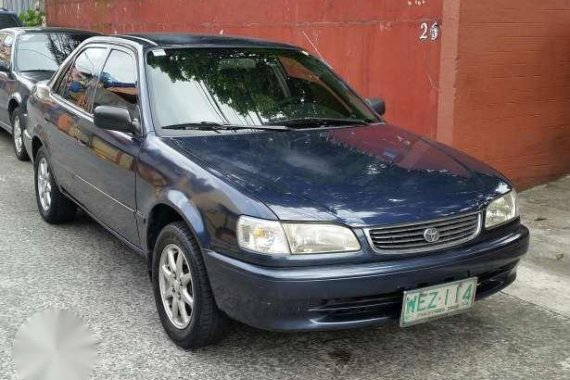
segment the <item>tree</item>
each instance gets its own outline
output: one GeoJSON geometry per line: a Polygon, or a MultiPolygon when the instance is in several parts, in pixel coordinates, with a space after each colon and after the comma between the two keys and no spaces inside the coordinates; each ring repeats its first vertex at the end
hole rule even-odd
{"type": "Polygon", "coordinates": [[[43,23],[45,15],[44,13],[38,10],[32,9],[28,9],[20,14],[19,17],[22,22],[26,27],[41,26],[43,25],[43,23]]]}

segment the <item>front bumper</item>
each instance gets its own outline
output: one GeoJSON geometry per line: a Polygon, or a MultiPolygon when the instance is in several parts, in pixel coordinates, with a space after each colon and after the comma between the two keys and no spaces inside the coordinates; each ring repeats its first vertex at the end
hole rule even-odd
{"type": "Polygon", "coordinates": [[[520,258],[528,250],[529,234],[527,227],[520,225],[505,235],[471,245],[425,256],[354,265],[283,268],[261,267],[233,259],[213,251],[206,251],[204,256],[213,291],[219,307],[232,318],[257,328],[279,331],[326,330],[365,327],[399,320],[403,291],[475,276],[479,279],[476,296],[477,300],[497,292],[513,282],[516,276],[516,267],[520,258]]]}

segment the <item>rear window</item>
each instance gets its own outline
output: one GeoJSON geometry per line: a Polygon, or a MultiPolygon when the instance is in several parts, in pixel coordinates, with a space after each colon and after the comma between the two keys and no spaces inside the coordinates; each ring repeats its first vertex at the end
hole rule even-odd
{"type": "Polygon", "coordinates": [[[14,14],[8,13],[0,13],[0,29],[14,27],[18,27],[22,26],[21,22],[18,17],[14,14]]]}

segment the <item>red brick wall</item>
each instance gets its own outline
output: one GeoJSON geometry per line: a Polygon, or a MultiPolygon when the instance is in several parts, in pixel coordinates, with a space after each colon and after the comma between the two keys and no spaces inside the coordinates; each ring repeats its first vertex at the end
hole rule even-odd
{"type": "Polygon", "coordinates": [[[493,165],[514,180],[519,187],[524,188],[570,172],[570,0],[461,0],[459,12],[459,29],[457,51],[457,66],[452,141],[454,145],[493,165]]]}
{"type": "Polygon", "coordinates": [[[419,24],[424,21],[438,20],[441,16],[442,0],[177,0],[167,1],[145,0],[46,0],[47,20],[49,26],[72,26],[113,33],[140,31],[180,31],[253,36],[294,43],[322,56],[364,96],[382,96],[388,103],[387,117],[390,121],[420,133],[435,136],[437,117],[437,93],[439,69],[439,42],[419,42],[419,24]]]}
{"type": "Polygon", "coordinates": [[[80,27],[112,33],[139,31],[182,31],[255,36],[294,43],[322,56],[364,96],[383,96],[388,102],[388,119],[393,123],[453,145],[489,163],[513,179],[520,189],[570,172],[570,0],[170,0],[47,0],[48,25],[80,27]],[[442,38],[434,42],[419,42],[419,25],[423,22],[431,22],[442,20],[442,38]]]}

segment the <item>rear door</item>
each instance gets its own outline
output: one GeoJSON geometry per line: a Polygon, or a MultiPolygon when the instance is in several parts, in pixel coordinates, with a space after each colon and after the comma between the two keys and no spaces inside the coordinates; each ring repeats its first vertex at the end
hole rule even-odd
{"type": "Polygon", "coordinates": [[[78,186],[74,174],[78,169],[78,160],[83,152],[83,148],[78,144],[78,136],[81,126],[92,124],[92,116],[90,112],[90,106],[100,70],[108,52],[107,47],[89,45],[78,54],[75,59],[57,79],[52,90],[52,94],[55,100],[51,106],[46,108],[44,118],[48,126],[46,130],[48,134],[48,149],[52,166],[59,184],[67,192],[75,198],[80,198],[81,187],[78,186]]]}

